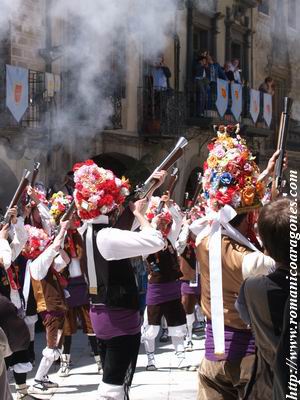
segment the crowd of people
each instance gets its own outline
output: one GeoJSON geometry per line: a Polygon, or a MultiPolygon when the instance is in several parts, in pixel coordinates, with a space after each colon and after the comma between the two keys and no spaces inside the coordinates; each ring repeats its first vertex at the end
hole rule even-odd
{"type": "MultiPolygon", "coordinates": [[[[194,203],[182,209],[171,199],[168,189],[160,198],[153,194],[163,184],[167,186],[167,171],[153,172],[151,189],[143,199],[126,203],[130,190],[129,182],[89,160],[74,165],[73,172],[68,174],[66,190],[47,196],[47,191],[42,184],[27,187],[20,205],[9,210],[9,222],[2,223],[0,233],[0,399],[12,399],[7,379],[7,368],[13,371],[18,399],[39,398],[59,386],[47,377],[53,363],[60,358],[59,376],[67,377],[70,372],[72,336],[76,333],[78,318],[88,339],[95,358],[95,369],[102,377],[99,387],[99,399],[128,400],[141,342],[145,346],[148,371],[156,370],[155,355],[155,340],[162,324],[171,338],[178,368],[182,367],[187,351],[193,348],[192,335],[196,312],[201,306],[203,323],[205,315],[205,353],[198,370],[198,400],[284,399],[288,389],[287,374],[281,373],[277,351],[286,335],[289,298],[290,217],[291,201],[283,196],[271,201],[268,188],[279,152],[274,153],[265,170],[261,173],[237,126],[219,126],[215,137],[208,145],[209,155],[203,167],[202,190],[194,203]],[[45,330],[45,347],[32,384],[29,388],[25,380],[35,360],[34,344],[35,326],[39,314],[45,330]],[[146,307],[142,316],[134,265],[146,265],[147,277],[146,307]]],[[[299,230],[299,212],[296,207],[294,219],[299,230]]]]}
{"type": "MultiPolygon", "coordinates": [[[[245,78],[243,76],[239,59],[236,58],[231,61],[226,61],[223,67],[206,51],[206,52],[200,54],[194,66],[194,80],[196,96],[196,114],[199,116],[204,116],[206,110],[212,110],[212,102],[216,99],[217,91],[217,79],[221,79],[229,82],[230,83],[234,83],[242,85],[246,84],[245,78]]],[[[273,95],[275,94],[275,84],[272,77],[268,76],[259,87],[259,91],[273,95]]]]}

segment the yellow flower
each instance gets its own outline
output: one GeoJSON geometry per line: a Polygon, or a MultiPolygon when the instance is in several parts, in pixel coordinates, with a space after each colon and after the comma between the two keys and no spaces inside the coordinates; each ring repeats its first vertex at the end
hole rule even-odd
{"type": "Polygon", "coordinates": [[[242,202],[243,206],[250,206],[253,204],[255,195],[255,188],[251,186],[247,186],[242,192],[242,202]]]}
{"type": "Polygon", "coordinates": [[[216,156],[212,155],[211,154],[207,160],[208,166],[211,168],[215,168],[217,166],[218,162],[218,160],[216,156]]]}

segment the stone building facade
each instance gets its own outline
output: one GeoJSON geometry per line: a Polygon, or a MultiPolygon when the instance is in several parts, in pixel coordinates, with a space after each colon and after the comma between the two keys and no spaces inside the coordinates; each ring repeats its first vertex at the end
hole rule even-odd
{"type": "MultiPolygon", "coordinates": [[[[136,183],[143,180],[166,154],[180,136],[185,136],[190,140],[184,155],[178,163],[180,177],[175,193],[175,199],[181,203],[186,190],[192,191],[196,175],[207,155],[206,146],[213,134],[212,124],[235,122],[233,117],[228,113],[221,119],[214,107],[200,117],[195,114],[195,90],[194,69],[196,56],[205,51],[209,51],[221,65],[234,58],[239,58],[246,87],[258,88],[267,75],[275,79],[276,89],[273,104],[273,122],[269,129],[261,118],[255,125],[249,116],[249,104],[245,103],[241,120],[248,141],[263,167],[276,145],[276,137],[282,97],[288,95],[294,98],[293,116],[288,143],[290,167],[299,169],[299,152],[300,90],[299,79],[300,57],[297,39],[300,24],[295,23],[294,17],[300,14],[298,2],[289,0],[224,0],[220,1],[178,0],[174,9],[171,27],[166,34],[166,42],[163,50],[165,61],[171,72],[170,85],[172,89],[166,97],[163,93],[154,96],[150,78],[151,61],[144,56],[142,48],[125,29],[121,35],[123,41],[118,40],[118,57],[126,63],[125,68],[116,68],[116,62],[112,63],[111,75],[119,84],[105,95],[112,114],[103,126],[93,126],[86,113],[74,123],[61,124],[57,122],[72,99],[72,86],[76,78],[72,72],[72,57],[64,52],[76,34],[77,29],[64,22],[68,19],[50,17],[49,6],[57,0],[22,0],[19,14],[12,20],[0,45],[0,163],[2,170],[0,178],[0,202],[3,207],[8,201],[24,168],[32,168],[33,161],[40,161],[42,166],[39,179],[59,189],[66,173],[75,162],[89,157],[120,174],[126,174],[136,183]],[[5,106],[5,63],[30,69],[30,106],[20,124],[16,123],[5,106]],[[45,72],[59,74],[61,78],[61,91],[50,97],[45,88],[45,72]]],[[[99,43],[99,52],[104,44],[99,43]]]]}

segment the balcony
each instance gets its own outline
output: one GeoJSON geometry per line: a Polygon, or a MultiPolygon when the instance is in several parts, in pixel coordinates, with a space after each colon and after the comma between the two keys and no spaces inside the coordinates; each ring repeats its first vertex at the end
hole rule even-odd
{"type": "Polygon", "coordinates": [[[187,102],[188,114],[187,125],[194,126],[199,126],[205,128],[209,128],[212,124],[233,123],[241,123],[246,128],[248,133],[257,136],[268,136],[273,130],[273,121],[269,128],[263,118],[263,93],[261,93],[260,104],[260,109],[257,121],[254,123],[250,114],[250,88],[247,86],[243,86],[242,99],[242,111],[240,119],[236,121],[231,111],[231,106],[232,104],[230,86],[229,89],[229,100],[227,109],[224,116],[220,117],[216,107],[217,94],[216,87],[209,87],[209,89],[206,93],[197,91],[195,88],[187,94],[187,102]]]}
{"type": "Polygon", "coordinates": [[[60,101],[60,97],[56,94],[50,97],[47,92],[45,85],[45,73],[33,70],[29,70],[28,75],[28,108],[19,122],[15,120],[10,111],[6,106],[6,73],[4,65],[0,66],[0,131],[4,132],[8,131],[13,132],[18,132],[20,129],[25,128],[32,132],[38,133],[42,131],[45,126],[46,118],[46,112],[52,112],[57,106],[60,101]]]}
{"type": "Polygon", "coordinates": [[[269,128],[263,118],[263,108],[262,99],[263,95],[261,92],[261,98],[259,115],[256,123],[253,122],[250,113],[250,88],[244,85],[243,90],[243,97],[242,112],[239,121],[236,121],[231,111],[231,99],[229,94],[229,102],[227,110],[224,116],[220,117],[216,107],[216,101],[217,97],[215,88],[210,88],[209,92],[201,92],[195,88],[186,93],[173,91],[156,91],[151,88],[138,88],[138,99],[139,133],[143,136],[162,136],[169,137],[182,135],[190,127],[195,127],[202,129],[210,129],[213,124],[233,124],[238,122],[243,125],[249,136],[269,136],[274,132],[273,121],[269,128]]]}
{"type": "Polygon", "coordinates": [[[184,93],[171,90],[163,90],[159,91],[145,88],[138,88],[138,120],[139,134],[143,136],[156,136],[173,137],[182,135],[185,126],[186,114],[186,100],[184,93]]]}

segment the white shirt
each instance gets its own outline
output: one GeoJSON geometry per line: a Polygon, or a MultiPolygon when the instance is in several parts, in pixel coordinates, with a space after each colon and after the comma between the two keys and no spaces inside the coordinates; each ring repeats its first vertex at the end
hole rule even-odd
{"type": "Polygon", "coordinates": [[[15,224],[11,224],[10,231],[9,233],[12,237],[12,241],[10,244],[11,249],[12,253],[12,261],[14,261],[18,256],[21,252],[28,239],[28,234],[24,226],[24,221],[23,217],[18,217],[17,219],[17,223],[15,224]]]}
{"type": "Polygon", "coordinates": [[[34,260],[30,263],[30,273],[33,279],[37,280],[41,280],[45,278],[52,263],[56,271],[60,272],[64,268],[66,267],[67,263],[63,258],[60,253],[60,252],[64,250],[56,251],[53,246],[54,245],[50,245],[49,247],[34,260]]]}
{"type": "Polygon", "coordinates": [[[120,260],[133,257],[144,256],[157,252],[163,249],[165,245],[165,242],[160,232],[151,227],[147,227],[138,232],[135,232],[113,228],[104,228],[98,232],[96,241],[98,250],[105,259],[109,261],[114,260],[120,260]]]}

